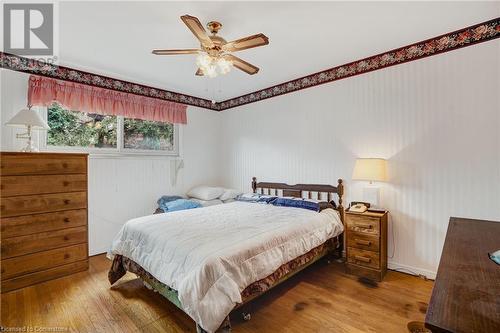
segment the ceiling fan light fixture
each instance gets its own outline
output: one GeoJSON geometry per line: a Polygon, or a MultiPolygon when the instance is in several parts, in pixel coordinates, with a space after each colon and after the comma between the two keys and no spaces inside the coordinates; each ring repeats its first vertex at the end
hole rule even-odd
{"type": "Polygon", "coordinates": [[[210,55],[206,53],[203,53],[198,56],[196,60],[196,64],[203,74],[203,75],[211,78],[215,78],[220,74],[226,74],[230,72],[233,65],[232,61],[227,60],[221,57],[215,57],[210,55]]]}
{"type": "Polygon", "coordinates": [[[228,42],[217,34],[222,26],[221,22],[211,21],[206,25],[212,34],[210,37],[197,17],[186,15],[182,15],[181,19],[191,31],[200,43],[200,48],[194,49],[156,49],[151,52],[156,55],[172,55],[197,54],[196,62],[198,69],[194,74],[198,76],[206,76],[212,78],[222,74],[226,74],[230,72],[233,67],[250,75],[253,75],[259,72],[259,68],[232,54],[235,52],[270,44],[268,37],[261,33],[228,42]]]}

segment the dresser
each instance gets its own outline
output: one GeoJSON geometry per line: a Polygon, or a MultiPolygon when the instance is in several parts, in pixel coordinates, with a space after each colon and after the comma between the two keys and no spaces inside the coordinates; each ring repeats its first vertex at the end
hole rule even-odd
{"type": "Polygon", "coordinates": [[[388,213],[376,213],[372,212],[356,213],[347,211],[345,216],[346,224],[345,236],[347,241],[346,246],[346,254],[347,260],[346,265],[348,273],[378,281],[382,280],[387,270],[387,229],[388,213]]]}
{"type": "Polygon", "coordinates": [[[490,221],[452,217],[449,221],[447,232],[434,285],[425,320],[425,326],[433,332],[467,332],[496,333],[500,332],[500,266],[489,258],[488,254],[500,250],[500,221],[490,221]]]}
{"type": "Polygon", "coordinates": [[[43,153],[25,153],[1,152],[0,156],[1,172],[0,188],[1,260],[1,292],[6,292],[88,269],[87,189],[87,154],[43,153]]]}

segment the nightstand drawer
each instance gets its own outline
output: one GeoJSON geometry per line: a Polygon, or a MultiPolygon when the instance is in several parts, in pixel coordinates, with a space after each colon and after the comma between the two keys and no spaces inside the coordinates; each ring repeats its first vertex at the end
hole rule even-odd
{"type": "Polygon", "coordinates": [[[380,243],[379,236],[375,236],[364,233],[352,231],[347,234],[347,246],[349,247],[378,252],[380,248],[380,243]]]}
{"type": "Polygon", "coordinates": [[[350,214],[346,216],[346,220],[347,228],[357,232],[375,235],[379,235],[380,231],[380,219],[375,217],[370,217],[361,215],[350,214]]]}
{"type": "Polygon", "coordinates": [[[348,263],[350,263],[362,266],[369,267],[377,269],[380,268],[380,256],[378,252],[374,252],[348,247],[348,263]]]}

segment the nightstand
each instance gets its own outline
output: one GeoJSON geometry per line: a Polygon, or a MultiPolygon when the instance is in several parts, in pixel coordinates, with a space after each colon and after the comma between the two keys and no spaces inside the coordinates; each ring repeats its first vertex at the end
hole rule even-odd
{"type": "Polygon", "coordinates": [[[382,213],[369,212],[357,213],[347,211],[345,216],[346,218],[346,228],[345,232],[346,244],[346,255],[347,259],[346,266],[348,273],[378,281],[382,280],[387,270],[387,230],[388,212],[382,213]]]}

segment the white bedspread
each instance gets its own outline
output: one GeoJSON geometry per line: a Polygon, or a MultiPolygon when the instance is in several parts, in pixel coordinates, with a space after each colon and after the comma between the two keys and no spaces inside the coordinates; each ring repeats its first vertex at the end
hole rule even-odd
{"type": "Polygon", "coordinates": [[[278,207],[272,205],[242,202],[235,202],[227,204],[147,216],[127,221],[112,243],[111,254],[118,254],[128,257],[140,265],[158,280],[176,290],[184,311],[194,319],[201,327],[210,332],[215,331],[237,303],[242,301],[240,293],[250,284],[269,275],[282,265],[320,245],[330,238],[338,235],[344,230],[337,212],[331,209],[324,210],[320,213],[298,208],[278,207]]]}

